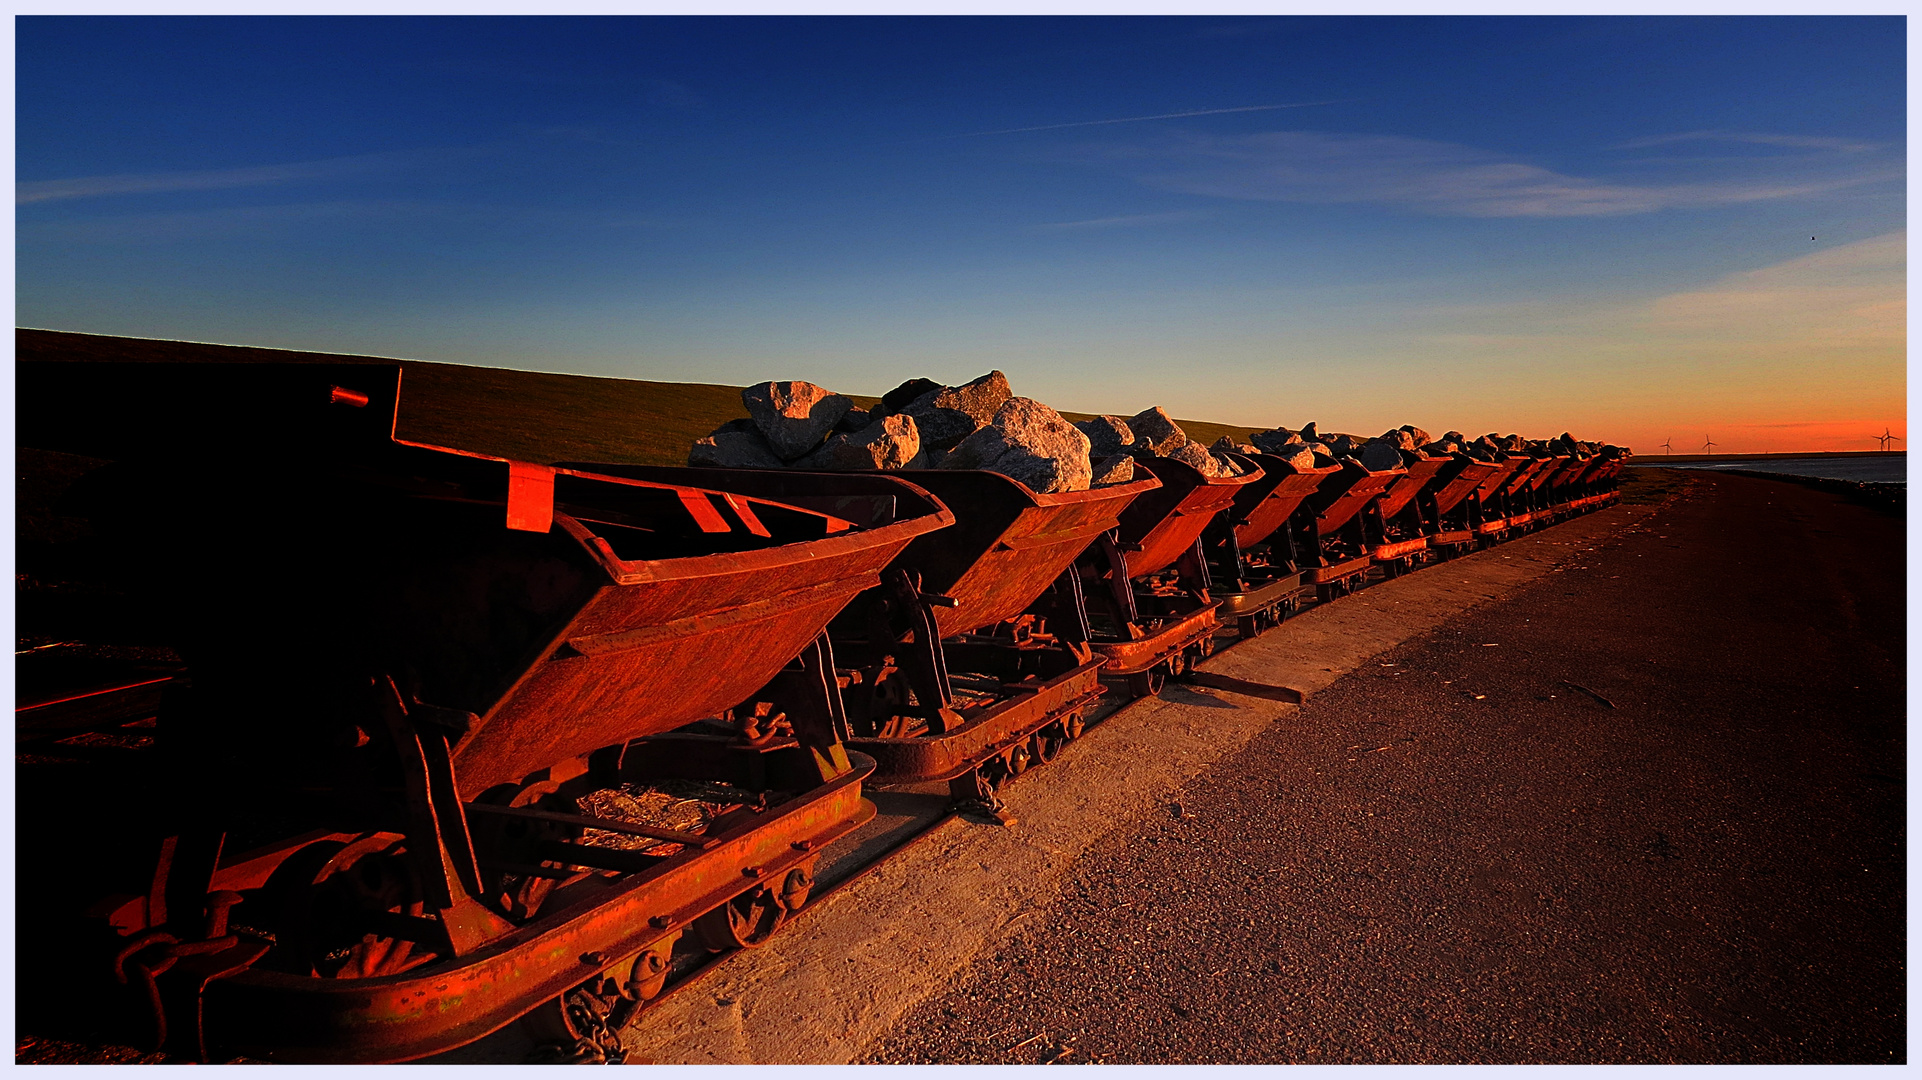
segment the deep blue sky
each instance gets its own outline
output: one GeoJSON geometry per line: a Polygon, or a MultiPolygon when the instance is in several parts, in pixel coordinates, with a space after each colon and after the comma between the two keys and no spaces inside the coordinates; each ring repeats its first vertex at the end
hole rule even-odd
{"type": "Polygon", "coordinates": [[[1372,430],[1398,422],[1642,440],[1713,423],[1739,441],[1793,425],[1901,424],[1901,344],[1887,305],[1903,284],[1905,35],[1902,19],[274,19],[19,18],[17,25],[18,322],[24,325],[680,380],[803,379],[875,394],[914,374],[956,381],[1000,366],[1021,392],[1064,408],[1134,411],[1152,404],[1207,419],[1372,430]],[[1828,371],[1822,388],[1795,380],[1811,363],[1828,371]]]}

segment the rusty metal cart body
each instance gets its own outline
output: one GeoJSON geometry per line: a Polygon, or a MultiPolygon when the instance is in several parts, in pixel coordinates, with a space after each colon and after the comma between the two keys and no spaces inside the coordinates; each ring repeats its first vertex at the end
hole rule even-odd
{"type": "Polygon", "coordinates": [[[125,539],[135,572],[150,576],[193,675],[192,697],[160,712],[162,765],[176,781],[178,801],[156,811],[164,841],[150,887],[97,906],[118,940],[110,966],[151,1008],[158,1038],[179,1057],[307,1062],[406,1061],[464,1044],[525,1016],[537,1039],[598,1045],[664,982],[671,952],[685,931],[709,951],[759,944],[806,901],[819,848],[873,816],[860,788],[874,763],[849,751],[826,625],[913,538],[952,521],[936,499],[901,483],[891,521],[864,521],[683,485],[650,483],[393,441],[398,365],[86,365],[22,375],[39,400],[78,402],[105,420],[93,452],[128,462],[157,457],[98,498],[102,528],[125,539]],[[597,815],[580,800],[630,784],[701,781],[726,808],[698,828],[665,829],[597,815]],[[247,452],[207,459],[233,427],[248,435],[247,452]],[[182,471],[180,458],[220,463],[182,471]]]}
{"type": "Polygon", "coordinates": [[[1559,521],[1571,515],[1569,504],[1574,496],[1575,482],[1589,467],[1592,457],[1578,454],[1566,456],[1561,466],[1553,471],[1543,485],[1540,502],[1552,520],[1559,521]]]}
{"type": "Polygon", "coordinates": [[[1612,505],[1620,499],[1617,489],[1621,472],[1627,460],[1619,456],[1599,459],[1593,468],[1584,473],[1579,482],[1583,495],[1581,499],[1581,509],[1586,512],[1612,505]]]}
{"type": "Polygon", "coordinates": [[[1502,522],[1501,528],[1486,535],[1492,541],[1499,541],[1529,530],[1534,520],[1528,498],[1530,483],[1549,463],[1548,459],[1522,454],[1517,466],[1497,487],[1491,499],[1502,522]]]}
{"type": "Polygon", "coordinates": [[[1085,710],[1100,697],[1103,656],[1094,655],[1078,576],[1069,572],[1076,557],[1117,524],[1126,506],[1161,485],[1150,476],[1124,485],[1045,495],[998,473],[975,470],[922,470],[888,474],[699,469],[676,470],[604,465],[587,467],[642,479],[683,472],[703,486],[856,516],[903,480],[935,494],[956,517],[955,525],[917,537],[888,564],[878,585],[852,602],[830,628],[852,736],[848,745],[878,763],[871,784],[949,781],[957,797],[989,800],[1000,783],[1047,759],[1082,730],[1085,710]]]}
{"type": "Polygon", "coordinates": [[[1565,454],[1537,458],[1536,463],[1526,476],[1515,483],[1513,497],[1519,508],[1517,527],[1524,531],[1534,531],[1553,523],[1554,519],[1547,486],[1551,478],[1565,467],[1569,459],[1565,454]]]}
{"type": "Polygon", "coordinates": [[[1306,579],[1315,586],[1317,598],[1324,601],[1353,592],[1374,564],[1371,552],[1380,544],[1380,538],[1373,533],[1371,515],[1365,512],[1385,490],[1408,474],[1405,467],[1376,471],[1368,470],[1353,459],[1343,459],[1337,472],[1325,477],[1308,501],[1315,514],[1313,561],[1306,579]]]}
{"type": "Polygon", "coordinates": [[[1509,527],[1504,507],[1499,494],[1514,477],[1517,472],[1534,460],[1525,456],[1510,454],[1495,461],[1496,468],[1487,475],[1477,487],[1471,503],[1476,515],[1471,528],[1479,545],[1496,542],[1504,537],[1509,527]]]}
{"type": "Polygon", "coordinates": [[[1074,562],[1089,611],[1092,649],[1107,660],[1104,673],[1125,677],[1130,693],[1139,698],[1158,692],[1165,675],[1180,675],[1191,663],[1211,653],[1219,620],[1201,537],[1216,516],[1230,510],[1240,489],[1262,478],[1258,466],[1241,476],[1209,478],[1188,465],[1167,458],[1137,458],[1135,468],[1158,479],[1160,486],[1137,497],[1120,516],[1117,527],[1103,534],[1074,562]]]}
{"type": "Polygon", "coordinates": [[[1250,639],[1279,623],[1298,606],[1305,582],[1307,553],[1313,551],[1314,514],[1307,500],[1327,478],[1341,471],[1338,465],[1303,470],[1274,455],[1232,455],[1235,460],[1259,470],[1261,478],[1240,486],[1230,509],[1216,517],[1202,535],[1215,597],[1221,603],[1216,612],[1223,621],[1233,619],[1239,639],[1250,639]]]}
{"type": "Polygon", "coordinates": [[[1367,511],[1374,520],[1373,528],[1378,541],[1369,554],[1390,578],[1418,567],[1429,558],[1430,539],[1439,529],[1438,518],[1432,514],[1435,493],[1464,468],[1466,460],[1450,455],[1432,455],[1403,451],[1406,474],[1389,485],[1367,511]]]}
{"type": "Polygon", "coordinates": [[[1482,518],[1478,494],[1483,484],[1501,468],[1498,464],[1479,460],[1459,451],[1449,456],[1459,463],[1452,477],[1438,484],[1427,498],[1430,516],[1435,523],[1435,531],[1429,536],[1431,553],[1444,558],[1472,552],[1478,544],[1475,530],[1482,518]]]}

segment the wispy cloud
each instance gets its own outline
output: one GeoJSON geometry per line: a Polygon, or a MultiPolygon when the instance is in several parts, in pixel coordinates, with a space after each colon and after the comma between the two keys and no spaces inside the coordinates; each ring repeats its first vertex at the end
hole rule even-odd
{"type": "Polygon", "coordinates": [[[1128,228],[1168,224],[1202,219],[1208,216],[1196,211],[1185,210],[1168,212],[1114,216],[1063,222],[1045,223],[1035,227],[1050,230],[1099,230],[1128,228]]]}
{"type": "Polygon", "coordinates": [[[1882,148],[1883,144],[1833,137],[1703,130],[1699,131],[1648,136],[1616,144],[1612,149],[1638,149],[1689,142],[1728,142],[1843,153],[1860,153],[1882,148]]]}
{"type": "Polygon", "coordinates": [[[948,138],[965,138],[1142,122],[1227,114],[1269,111],[1346,103],[1364,99],[1351,98],[1306,102],[1242,106],[1119,118],[1081,121],[956,134],[948,138]]]}
{"type": "Polygon", "coordinates": [[[1707,287],[1660,297],[1647,310],[1644,323],[1654,331],[1688,336],[1734,337],[1743,340],[1791,340],[1815,346],[1882,343],[1899,347],[1906,341],[1906,232],[1896,232],[1812,253],[1756,270],[1733,274],[1707,287]]]}
{"type": "Polygon", "coordinates": [[[16,183],[16,205],[72,199],[120,195],[218,190],[344,179],[371,174],[418,163],[427,159],[476,151],[421,150],[348,156],[320,160],[218,170],[160,171],[20,182],[16,183]]]}
{"type": "Polygon", "coordinates": [[[75,216],[22,222],[17,231],[21,244],[106,245],[156,245],[220,240],[281,244],[302,237],[361,229],[376,244],[411,231],[513,229],[538,231],[549,238],[603,234],[615,230],[667,230],[687,227],[689,220],[673,216],[598,208],[536,207],[442,199],[356,199],[345,200],[230,206],[175,211],[75,216]]]}
{"type": "Polygon", "coordinates": [[[1286,131],[1239,136],[1182,135],[1155,147],[1109,148],[1110,158],[1135,162],[1173,161],[1173,168],[1135,165],[1143,181],[1155,187],[1224,198],[1328,204],[1382,204],[1435,214],[1476,217],[1572,217],[1636,214],[1671,208],[1715,206],[1808,195],[1902,175],[1898,166],[1850,170],[1802,179],[1753,180],[1743,179],[1708,180],[1661,185],[1622,183],[1571,175],[1464,145],[1403,137],[1286,131]]]}

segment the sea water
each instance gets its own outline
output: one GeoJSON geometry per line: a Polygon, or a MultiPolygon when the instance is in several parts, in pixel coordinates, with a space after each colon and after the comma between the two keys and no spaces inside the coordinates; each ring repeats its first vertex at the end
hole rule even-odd
{"type": "Polygon", "coordinates": [[[1727,470],[1732,469],[1844,480],[1857,482],[1906,483],[1906,453],[1863,457],[1751,458],[1731,457],[1727,460],[1678,462],[1666,466],[1659,458],[1636,461],[1637,465],[1683,469],[1727,470]]]}

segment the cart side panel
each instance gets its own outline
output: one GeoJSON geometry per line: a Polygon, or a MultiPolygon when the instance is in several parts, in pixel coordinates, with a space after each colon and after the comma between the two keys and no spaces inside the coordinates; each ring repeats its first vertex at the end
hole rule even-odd
{"type": "Polygon", "coordinates": [[[1322,486],[1315,501],[1320,505],[1317,520],[1317,532],[1324,536],[1335,534],[1388,486],[1407,474],[1401,469],[1368,472],[1357,466],[1331,478],[1322,486]]]}
{"type": "MultiPolygon", "coordinates": [[[[962,547],[947,545],[940,571],[927,576],[927,586],[957,600],[956,607],[933,610],[943,636],[967,632],[1021,615],[1099,535],[1116,526],[1123,512],[1138,495],[1154,489],[1153,481],[1061,495],[1028,496],[1037,503],[1026,507],[991,539],[962,547]]],[[[911,546],[898,563],[914,567],[920,553],[911,546]]],[[[951,529],[925,537],[929,550],[951,529]]],[[[957,513],[964,524],[970,515],[965,508],[957,513]]]]}
{"type": "Polygon", "coordinates": [[[1162,482],[1163,488],[1152,495],[1173,491],[1179,494],[1170,506],[1168,499],[1156,500],[1165,507],[1158,518],[1149,520],[1149,515],[1134,513],[1147,500],[1139,498],[1121,518],[1122,542],[1139,545],[1139,551],[1129,552],[1129,571],[1135,578],[1155,573],[1170,567],[1195,544],[1215,516],[1231,506],[1241,486],[1259,479],[1259,471],[1238,477],[1208,478],[1181,462],[1159,459],[1136,462],[1162,482]],[[1139,529],[1138,538],[1129,533],[1139,529]]]}
{"type": "Polygon", "coordinates": [[[1432,483],[1439,483],[1446,474],[1446,468],[1456,468],[1454,459],[1450,457],[1430,457],[1424,456],[1407,465],[1407,473],[1383,491],[1380,503],[1380,511],[1384,518],[1392,518],[1401,513],[1418,494],[1432,483]]]}
{"type": "Polygon", "coordinates": [[[1499,467],[1494,464],[1459,456],[1455,459],[1464,463],[1460,471],[1437,490],[1436,498],[1437,513],[1446,515],[1460,505],[1470,494],[1479,489],[1499,467]]]}
{"type": "Polygon", "coordinates": [[[1258,455],[1254,458],[1269,476],[1279,480],[1258,502],[1238,496],[1233,510],[1246,524],[1235,526],[1235,540],[1243,550],[1262,543],[1291,518],[1304,502],[1318,489],[1325,478],[1339,471],[1339,466],[1300,471],[1278,458],[1258,455]]]}

